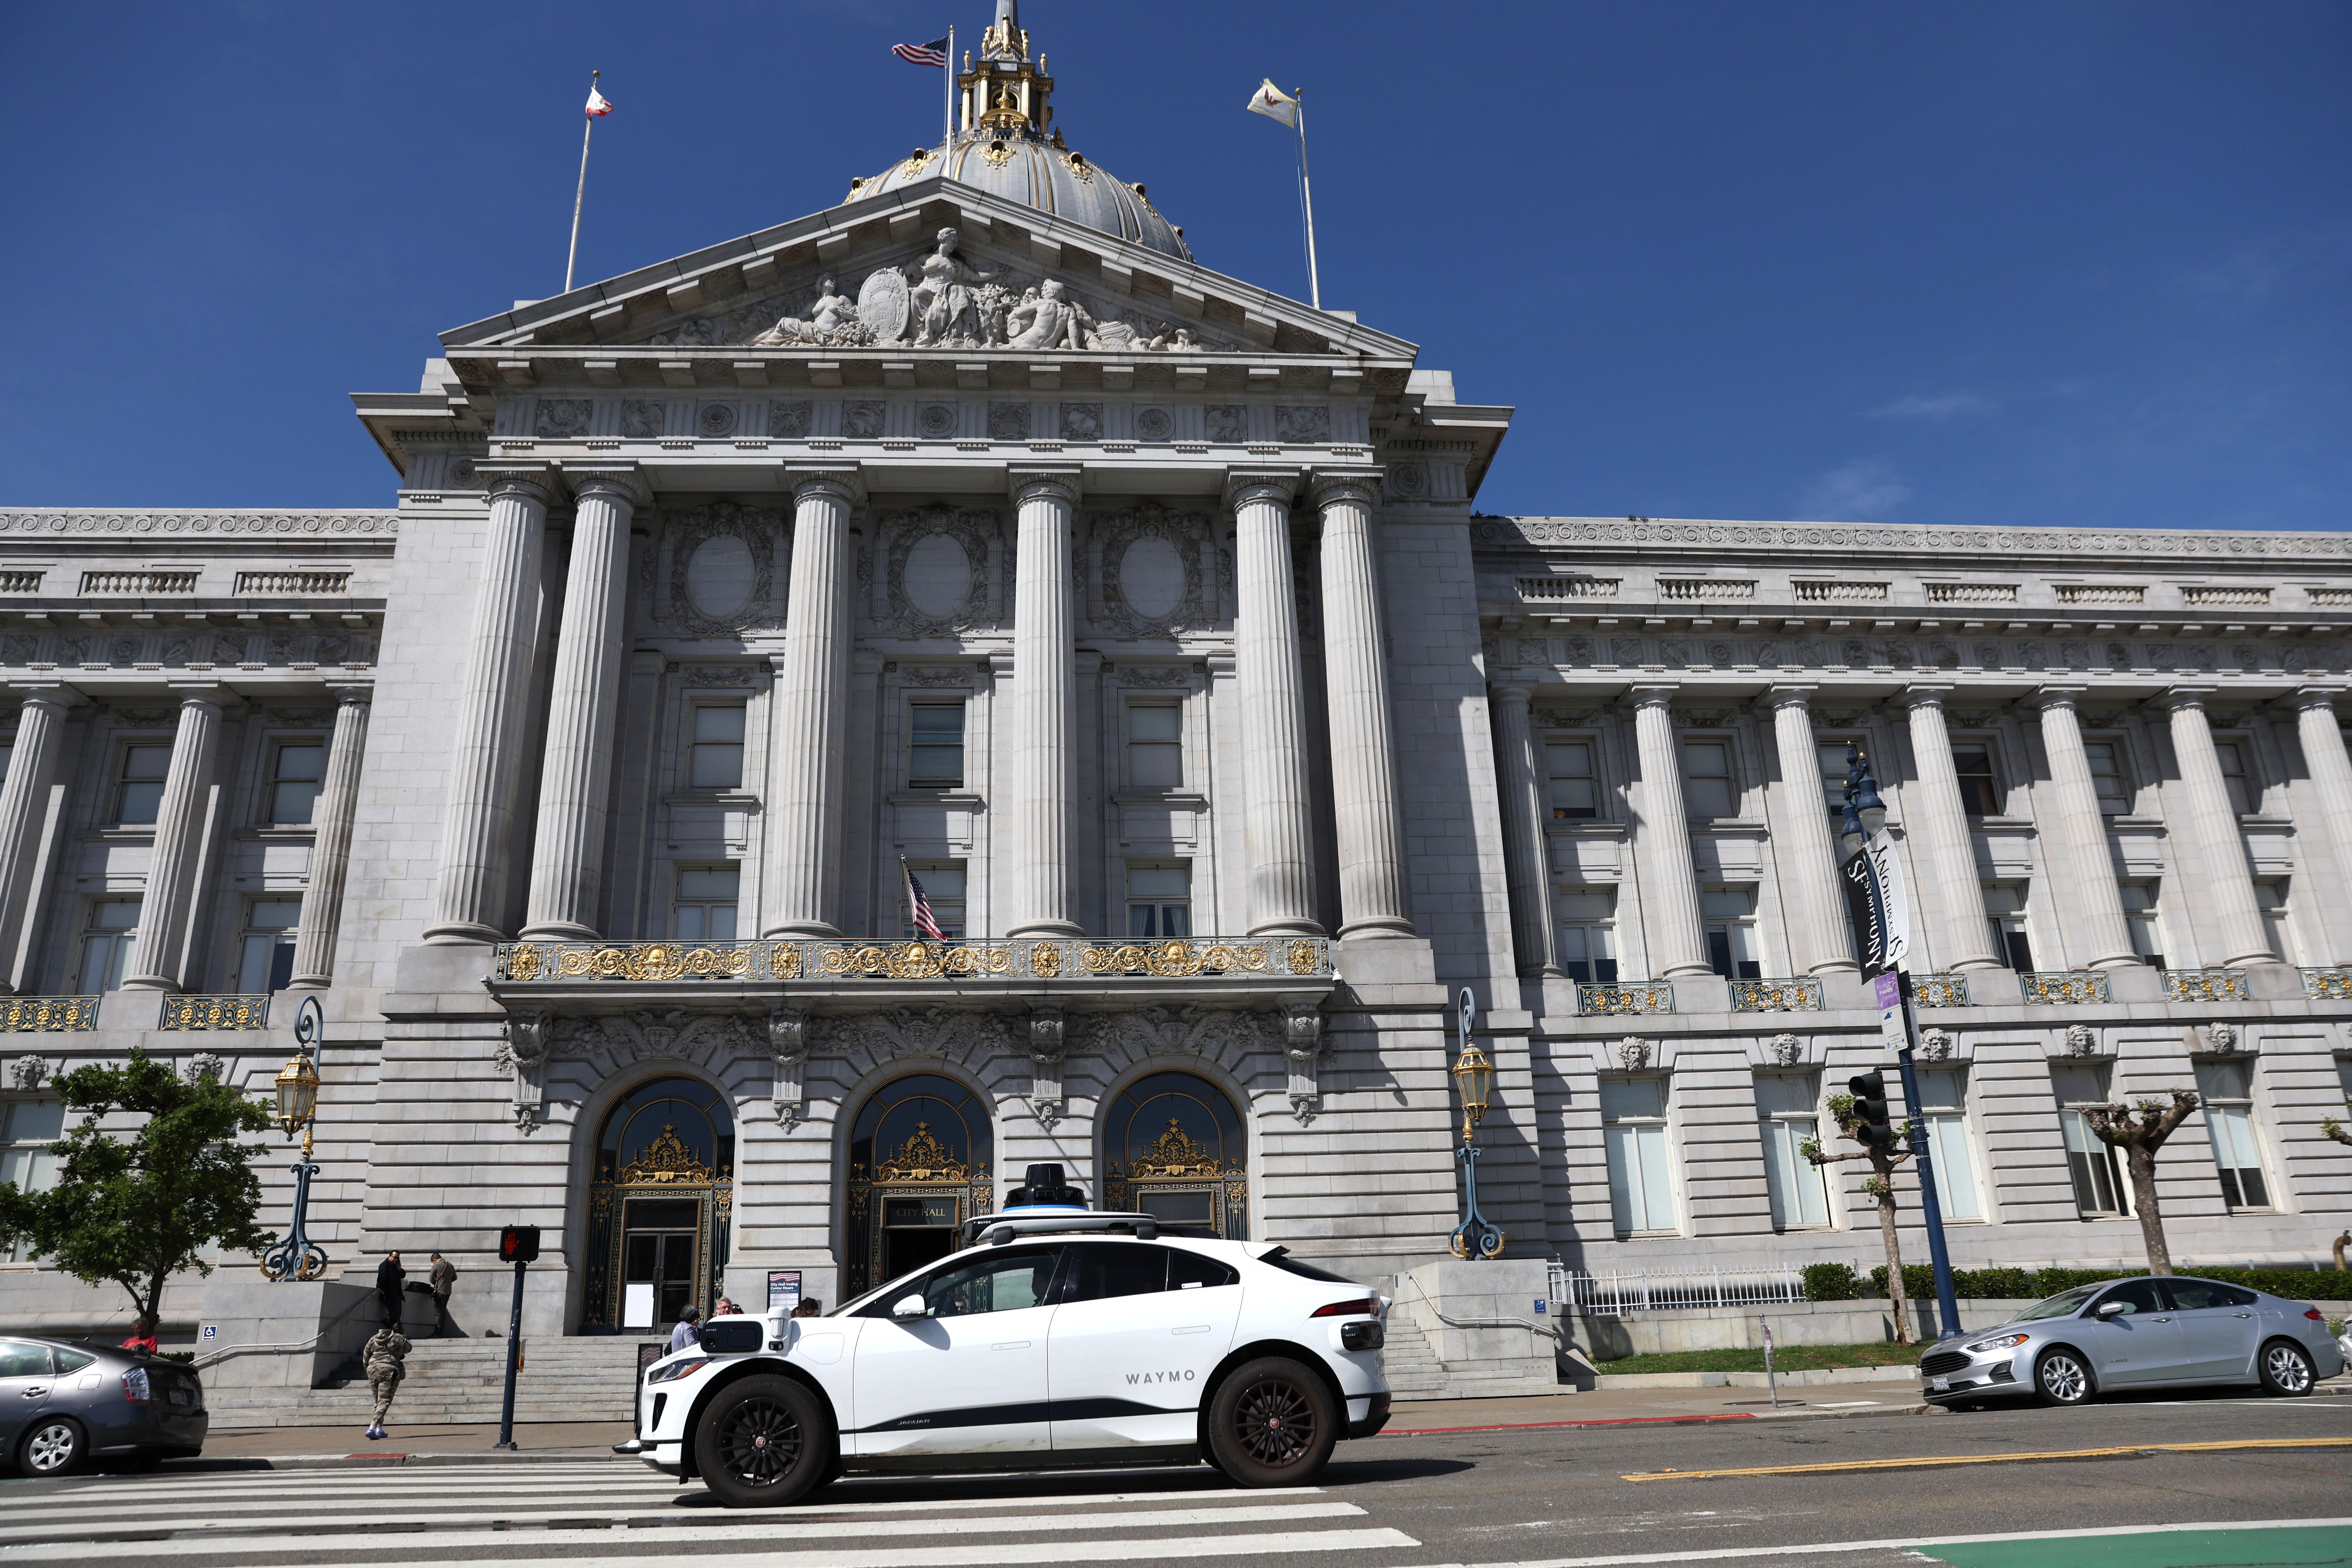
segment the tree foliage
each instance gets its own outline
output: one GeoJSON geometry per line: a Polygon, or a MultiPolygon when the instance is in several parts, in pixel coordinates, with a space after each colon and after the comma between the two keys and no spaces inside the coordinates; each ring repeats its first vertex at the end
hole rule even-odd
{"type": "Polygon", "coordinates": [[[2170,1089],[2170,1104],[2156,1099],[2142,1100],[2131,1108],[2117,1103],[2085,1110],[2084,1122],[2104,1143],[2124,1150],[2133,1189],[2135,1209],[2142,1227],[2150,1274],[2168,1275],[2173,1272],[2163,1226],[2156,1178],[2156,1152],[2200,1100],[2194,1089],[2170,1089]]]}
{"type": "MultiPolygon", "coordinates": [[[[1800,1152],[1817,1167],[1862,1158],[1869,1161],[1873,1174],[1864,1182],[1864,1190],[1876,1200],[1887,1264],[1888,1295],[1896,1343],[1911,1343],[1905,1284],[1896,1226],[1897,1206],[1892,1177],[1896,1165],[1911,1157],[1908,1122],[1897,1126],[1898,1147],[1890,1149],[1869,1146],[1850,1153],[1827,1154],[1818,1139],[1806,1141],[1800,1152]]],[[[1857,1142],[1856,1097],[1850,1094],[1832,1095],[1825,1103],[1842,1136],[1857,1142]]]]}
{"type": "MultiPolygon", "coordinates": [[[[2331,1115],[2323,1119],[2321,1129],[2323,1135],[2331,1140],[2352,1147],[2352,1132],[2347,1132],[2336,1117],[2331,1115]]],[[[2347,1110],[2352,1110],[2352,1099],[2347,1099],[2347,1110]]]]}
{"type": "Polygon", "coordinates": [[[267,1147],[235,1143],[237,1133],[262,1131],[272,1124],[266,1108],[207,1075],[190,1083],[136,1047],[125,1066],[86,1066],[61,1076],[56,1085],[68,1109],[87,1113],[64,1139],[48,1147],[60,1160],[58,1184],[47,1191],[28,1193],[0,1184],[0,1245],[17,1243],[88,1284],[120,1284],[138,1313],[156,1322],[164,1283],[173,1274],[191,1268],[210,1274],[201,1252],[215,1244],[230,1252],[259,1253],[275,1238],[254,1225],[262,1191],[250,1162],[267,1147]],[[100,1130],[101,1121],[117,1112],[144,1117],[137,1130],[122,1136],[100,1130]]]}

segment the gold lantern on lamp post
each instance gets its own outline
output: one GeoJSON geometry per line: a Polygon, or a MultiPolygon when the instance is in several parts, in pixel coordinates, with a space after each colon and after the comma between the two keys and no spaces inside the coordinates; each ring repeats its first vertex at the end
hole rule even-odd
{"type": "Polygon", "coordinates": [[[1492,1062],[1475,1045],[1473,1035],[1476,1005],[1472,992],[1464,987],[1457,998],[1460,1050],[1450,1071],[1462,1102],[1464,1114],[1462,1142],[1454,1155],[1463,1171],[1464,1219],[1450,1237],[1450,1249],[1455,1257],[1465,1259],[1492,1258],[1500,1254],[1505,1243],[1504,1233],[1479,1213],[1475,1180],[1478,1150],[1475,1142],[1475,1130],[1491,1104],[1495,1071],[1492,1062]]]}
{"type": "Polygon", "coordinates": [[[301,1157],[289,1167],[296,1178],[292,1220],[288,1236],[265,1252],[258,1267],[267,1279],[277,1281],[320,1279],[331,1261],[323,1247],[309,1240],[306,1226],[309,1186],[320,1169],[312,1160],[314,1126],[321,1079],[312,1056],[323,1044],[323,1013],[316,995],[305,997],[295,1019],[296,1049],[276,1078],[277,1102],[276,1120],[289,1140],[299,1129],[302,1136],[301,1157]]]}

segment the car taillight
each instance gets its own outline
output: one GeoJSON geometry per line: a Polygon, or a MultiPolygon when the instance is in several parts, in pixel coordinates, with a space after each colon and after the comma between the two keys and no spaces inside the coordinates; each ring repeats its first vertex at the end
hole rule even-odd
{"type": "Polygon", "coordinates": [[[134,1368],[123,1373],[121,1379],[126,1402],[138,1403],[151,1402],[152,1395],[149,1373],[144,1368],[134,1368]]]}
{"type": "Polygon", "coordinates": [[[1317,1318],[1370,1315],[1379,1315],[1379,1298],[1368,1297],[1328,1304],[1317,1310],[1311,1316],[1317,1318]]]}
{"type": "Polygon", "coordinates": [[[2307,1307],[2304,1314],[2306,1319],[2325,1322],[2325,1316],[2316,1307],[2307,1307]]]}

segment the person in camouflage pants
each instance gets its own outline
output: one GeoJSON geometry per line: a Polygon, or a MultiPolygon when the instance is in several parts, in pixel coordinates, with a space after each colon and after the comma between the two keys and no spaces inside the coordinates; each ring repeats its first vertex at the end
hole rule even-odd
{"type": "Polygon", "coordinates": [[[398,1386],[404,1374],[404,1359],[413,1346],[400,1330],[395,1320],[386,1317],[379,1331],[367,1341],[362,1352],[363,1364],[374,1401],[373,1415],[365,1436],[373,1440],[387,1436],[383,1425],[398,1386]]]}

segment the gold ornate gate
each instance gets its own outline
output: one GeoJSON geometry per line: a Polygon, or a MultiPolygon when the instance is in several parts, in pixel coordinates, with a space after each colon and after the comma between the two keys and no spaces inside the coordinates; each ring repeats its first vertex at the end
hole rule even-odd
{"type": "Polygon", "coordinates": [[[1104,1117],[1104,1208],[1153,1214],[1169,1228],[1233,1238],[1247,1237],[1248,1183],[1245,1138],[1238,1111],[1216,1087],[1188,1073],[1157,1073],[1135,1083],[1113,1100],[1104,1117]]]}
{"type": "Polygon", "coordinates": [[[719,1292],[731,1239],[733,1136],[730,1109],[724,1095],[695,1079],[667,1079],[646,1084],[627,1096],[608,1114],[588,1195],[588,1232],[581,1330],[589,1333],[665,1329],[688,1304],[709,1313],[719,1292]]]}
{"type": "Polygon", "coordinates": [[[897,1080],[877,1091],[861,1110],[853,1132],[845,1216],[845,1300],[947,1254],[953,1247],[956,1226],[993,1208],[992,1138],[984,1103],[954,1080],[924,1075],[897,1080]]]}

